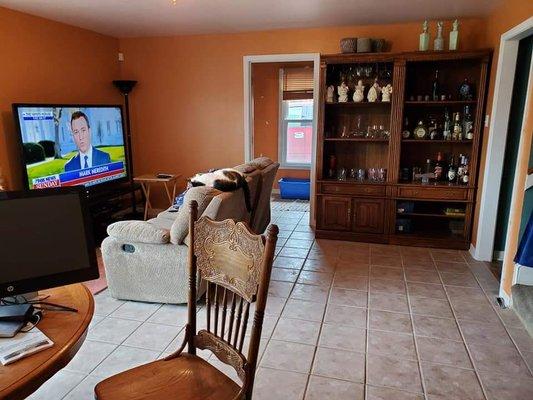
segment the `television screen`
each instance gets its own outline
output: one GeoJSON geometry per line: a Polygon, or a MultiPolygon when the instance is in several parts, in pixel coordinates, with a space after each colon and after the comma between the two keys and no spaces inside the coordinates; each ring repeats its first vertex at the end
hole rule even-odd
{"type": "Polygon", "coordinates": [[[66,105],[34,105],[14,104],[15,118],[18,124],[23,150],[23,160],[25,167],[25,183],[29,189],[38,189],[79,185],[91,186],[128,177],[127,173],[122,114],[120,106],[66,105]]]}

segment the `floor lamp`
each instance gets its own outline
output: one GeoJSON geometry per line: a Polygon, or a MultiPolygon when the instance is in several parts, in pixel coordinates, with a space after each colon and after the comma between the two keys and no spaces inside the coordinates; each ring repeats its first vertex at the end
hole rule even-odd
{"type": "Polygon", "coordinates": [[[128,172],[130,178],[130,182],[132,193],[132,211],[135,216],[137,213],[136,204],[135,191],[133,187],[133,160],[132,149],[131,130],[130,123],[129,100],[129,94],[137,83],[137,81],[131,80],[114,80],[113,83],[115,87],[119,90],[124,97],[125,104],[126,122],[126,149],[128,157],[127,158],[128,162],[127,166],[128,172]]]}

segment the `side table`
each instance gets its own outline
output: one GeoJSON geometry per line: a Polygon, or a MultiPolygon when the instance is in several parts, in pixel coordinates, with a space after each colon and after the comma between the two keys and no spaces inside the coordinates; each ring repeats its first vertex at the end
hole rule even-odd
{"type": "Polygon", "coordinates": [[[146,220],[148,215],[149,210],[153,210],[150,200],[151,188],[152,184],[157,183],[162,183],[165,189],[166,194],[169,201],[169,207],[173,203],[176,193],[176,189],[178,178],[180,178],[182,174],[175,174],[169,177],[161,178],[156,175],[158,174],[146,174],[136,177],[134,177],[134,181],[140,183],[145,196],[145,203],[144,220],[146,220]],[[169,190],[172,189],[172,192],[169,190]]]}

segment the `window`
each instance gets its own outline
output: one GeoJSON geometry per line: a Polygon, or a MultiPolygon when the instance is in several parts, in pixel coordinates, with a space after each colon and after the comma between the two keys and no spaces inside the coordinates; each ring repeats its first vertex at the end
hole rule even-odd
{"type": "Polygon", "coordinates": [[[287,168],[307,168],[311,167],[312,153],[313,127],[313,75],[312,68],[287,68],[280,71],[281,102],[280,117],[279,159],[282,167],[287,168]]]}

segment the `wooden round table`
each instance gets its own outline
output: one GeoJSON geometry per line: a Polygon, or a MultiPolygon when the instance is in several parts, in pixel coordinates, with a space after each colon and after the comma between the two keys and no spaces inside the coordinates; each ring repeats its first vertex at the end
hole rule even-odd
{"type": "Polygon", "coordinates": [[[37,327],[54,342],[53,346],[43,351],[34,354],[6,366],[0,365],[0,399],[16,400],[25,398],[35,391],[45,382],[61,369],[66,366],[78,351],[85,339],[88,327],[94,313],[94,299],[89,290],[81,283],[43,291],[39,291],[39,295],[51,295],[46,301],[71,307],[76,308],[79,313],[67,312],[46,311],[42,320],[37,327]]]}

